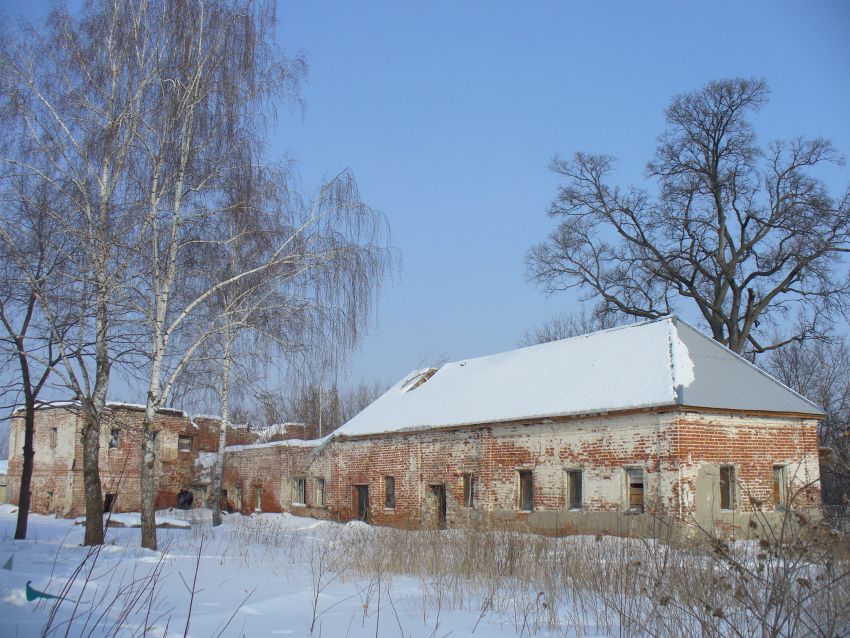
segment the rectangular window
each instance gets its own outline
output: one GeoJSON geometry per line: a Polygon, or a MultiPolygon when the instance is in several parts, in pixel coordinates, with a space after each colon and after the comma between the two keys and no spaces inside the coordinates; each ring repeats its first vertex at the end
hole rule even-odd
{"type": "Polygon", "coordinates": [[[645,500],[644,499],[644,473],[642,468],[628,468],[626,471],[627,476],[628,498],[628,511],[639,512],[644,511],[645,500]]]}
{"type": "Polygon", "coordinates": [[[306,505],[306,479],[303,477],[298,477],[293,479],[292,488],[292,500],[293,504],[302,505],[306,505]]]}
{"type": "Polygon", "coordinates": [[[237,511],[242,511],[242,487],[235,487],[235,507],[237,511]]]}
{"type": "Polygon", "coordinates": [[[118,428],[112,428],[110,433],[109,448],[114,449],[119,447],[119,443],[120,431],[118,428]]]}
{"type": "Polygon", "coordinates": [[[261,503],[262,493],[262,488],[258,487],[255,487],[255,511],[262,511],[261,503]]]}
{"type": "Polygon", "coordinates": [[[53,513],[55,508],[55,505],[54,492],[50,491],[47,492],[48,502],[48,513],[53,513]]]}
{"type": "Polygon", "coordinates": [[[385,507],[392,510],[395,506],[395,486],[394,477],[390,476],[385,476],[385,507]]]}
{"type": "Polygon", "coordinates": [[[786,484],[787,486],[786,470],[785,466],[778,466],[773,466],[773,478],[772,493],[773,503],[775,507],[784,506],[786,503],[786,484]]]}
{"type": "Polygon", "coordinates": [[[519,507],[521,511],[532,511],[533,507],[533,475],[531,470],[519,470],[519,507]]]}
{"type": "Polygon", "coordinates": [[[50,431],[49,440],[49,444],[51,448],[55,448],[57,446],[58,432],[56,427],[52,427],[50,431]]]}
{"type": "Polygon", "coordinates": [[[188,435],[178,435],[178,451],[184,452],[188,452],[192,450],[192,436],[188,435]]]}
{"type": "Polygon", "coordinates": [[[719,474],[720,508],[726,510],[731,510],[735,508],[735,466],[725,465],[719,468],[719,474]]]}
{"type": "Polygon", "coordinates": [[[463,474],[463,499],[464,507],[470,508],[474,508],[474,489],[475,483],[473,474],[463,474]]]}
{"type": "Polygon", "coordinates": [[[569,509],[580,509],[582,506],[582,470],[569,470],[567,473],[567,504],[569,509]]]}
{"type": "Polygon", "coordinates": [[[318,507],[325,507],[325,482],[323,478],[316,478],[315,481],[315,505],[318,507]]]}

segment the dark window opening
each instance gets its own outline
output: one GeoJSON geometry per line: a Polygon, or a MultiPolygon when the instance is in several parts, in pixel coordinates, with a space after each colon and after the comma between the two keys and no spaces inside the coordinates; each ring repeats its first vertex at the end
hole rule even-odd
{"type": "Polygon", "coordinates": [[[50,447],[54,448],[57,446],[58,432],[56,427],[50,429],[49,442],[50,447]]]}
{"type": "Polygon", "coordinates": [[[642,468],[629,468],[627,471],[628,493],[628,511],[639,512],[644,511],[645,500],[644,499],[644,473],[642,468]]]}
{"type": "Polygon", "coordinates": [[[447,509],[446,486],[442,484],[430,486],[435,501],[436,509],[436,524],[437,528],[442,529],[446,528],[447,514],[447,509]]]}
{"type": "Polygon", "coordinates": [[[568,509],[580,509],[582,506],[582,470],[571,470],[567,472],[567,481],[568,509]]]}
{"type": "Polygon", "coordinates": [[[118,448],[119,444],[120,430],[117,428],[112,428],[110,433],[109,448],[111,449],[118,448]]]}
{"type": "Polygon", "coordinates": [[[720,505],[720,509],[730,510],[734,509],[735,505],[734,493],[735,479],[735,470],[733,466],[721,466],[719,471],[720,505]]]}
{"type": "Polygon", "coordinates": [[[105,496],[103,510],[104,513],[109,513],[113,511],[115,506],[116,499],[116,495],[107,493],[105,496]]]}
{"type": "Polygon", "coordinates": [[[464,507],[470,508],[474,508],[474,487],[475,483],[473,474],[463,474],[463,499],[464,507]]]}
{"type": "Polygon", "coordinates": [[[357,485],[355,488],[355,497],[357,512],[357,519],[364,522],[369,522],[369,500],[368,485],[357,485]]]}
{"type": "Polygon", "coordinates": [[[315,479],[315,505],[318,507],[325,507],[325,482],[323,478],[315,479]]]}
{"type": "Polygon", "coordinates": [[[192,450],[192,436],[188,435],[178,435],[178,451],[184,452],[188,452],[192,450]]]}
{"type": "Polygon", "coordinates": [[[392,510],[395,506],[395,484],[394,477],[388,475],[385,479],[385,507],[392,510]]]}
{"type": "Polygon", "coordinates": [[[533,507],[533,475],[531,470],[519,470],[519,506],[521,511],[532,511],[533,507]]]}

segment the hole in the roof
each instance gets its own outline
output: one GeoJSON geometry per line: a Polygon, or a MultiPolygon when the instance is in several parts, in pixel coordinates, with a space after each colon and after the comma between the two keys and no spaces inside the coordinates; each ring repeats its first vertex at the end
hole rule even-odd
{"type": "Polygon", "coordinates": [[[418,388],[427,381],[437,372],[437,368],[430,368],[416,374],[402,386],[402,392],[409,392],[418,388]]]}

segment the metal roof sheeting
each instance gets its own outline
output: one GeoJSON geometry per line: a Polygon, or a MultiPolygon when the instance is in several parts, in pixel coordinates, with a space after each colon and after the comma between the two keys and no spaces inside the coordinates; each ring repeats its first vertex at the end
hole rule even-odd
{"type": "Polygon", "coordinates": [[[353,435],[608,412],[639,408],[679,405],[725,409],[799,413],[821,417],[820,408],[677,317],[664,318],[533,346],[489,356],[448,363],[422,381],[424,371],[413,371],[333,434],[353,435]]]}

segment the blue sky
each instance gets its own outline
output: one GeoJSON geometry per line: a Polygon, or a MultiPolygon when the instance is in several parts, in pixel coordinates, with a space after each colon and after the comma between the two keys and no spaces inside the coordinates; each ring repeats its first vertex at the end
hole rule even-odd
{"type": "MultiPolygon", "coordinates": [[[[385,287],[372,329],[352,359],[347,381],[394,381],[413,368],[444,357],[467,358],[514,348],[522,331],[560,313],[579,310],[574,296],[546,296],[525,279],[524,253],[554,226],[544,213],[558,183],[546,166],[555,153],[570,155],[578,150],[609,153],[619,157],[618,183],[638,183],[664,125],[663,110],[672,95],[701,87],[707,80],[739,76],[764,77],[772,87],[772,101],[755,120],[761,140],[800,135],[830,137],[842,153],[850,153],[850,2],[721,1],[703,2],[322,2],[302,0],[278,3],[280,41],[288,54],[304,50],[311,70],[302,95],[308,104],[303,114],[284,109],[269,144],[273,152],[298,160],[304,185],[315,188],[322,178],[349,167],[358,179],[364,200],[388,215],[403,267],[385,287]]],[[[850,173],[846,168],[824,172],[836,194],[846,186],[850,173]]],[[[6,13],[33,12],[44,4],[0,1],[6,13]]]]}
{"type": "MultiPolygon", "coordinates": [[[[619,158],[618,182],[639,182],[663,125],[663,110],[672,95],[697,88],[712,79],[740,76],[764,77],[772,87],[771,103],[755,119],[760,139],[805,135],[830,137],[844,155],[850,153],[850,3],[844,2],[436,2],[280,3],[281,39],[289,54],[303,48],[310,64],[304,116],[283,114],[274,145],[298,160],[307,185],[348,166],[356,173],[365,201],[387,213],[404,267],[384,291],[375,326],[352,361],[350,378],[394,380],[417,366],[444,355],[458,359],[511,349],[525,328],[577,307],[574,296],[546,296],[525,279],[523,254],[553,227],[544,212],[558,184],[546,167],[554,153],[570,155],[577,150],[611,153],[619,158]]],[[[847,185],[850,173],[846,168],[825,173],[836,193],[847,185]]]]}

